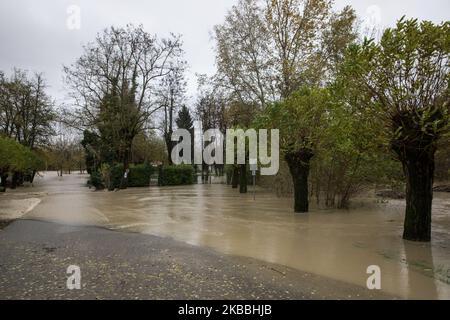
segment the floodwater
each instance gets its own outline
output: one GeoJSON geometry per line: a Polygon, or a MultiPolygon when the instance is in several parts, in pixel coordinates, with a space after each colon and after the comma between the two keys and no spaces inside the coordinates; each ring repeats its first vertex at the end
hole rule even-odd
{"type": "Polygon", "coordinates": [[[33,188],[22,188],[10,193],[11,197],[22,197],[26,194],[33,198],[41,198],[41,202],[32,210],[25,214],[23,218],[40,219],[69,224],[97,225],[116,230],[143,233],[169,237],[195,245],[210,247],[224,253],[250,257],[287,266],[365,287],[367,278],[366,270],[369,265],[377,265],[381,268],[382,290],[402,298],[423,299],[450,299],[450,194],[436,193],[433,208],[433,241],[427,244],[410,242],[402,240],[404,201],[391,200],[387,203],[376,203],[375,199],[358,199],[353,210],[322,210],[313,208],[309,214],[294,214],[291,207],[292,200],[281,198],[261,189],[256,190],[256,201],[251,193],[242,195],[228,186],[219,184],[176,187],[154,187],[123,190],[116,192],[95,192],[85,187],[86,176],[77,174],[60,178],[54,173],[48,173],[38,180],[33,188]]]}

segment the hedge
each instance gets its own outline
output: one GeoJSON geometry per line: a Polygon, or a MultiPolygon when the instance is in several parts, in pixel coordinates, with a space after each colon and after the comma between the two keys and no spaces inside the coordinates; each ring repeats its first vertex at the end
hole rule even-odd
{"type": "Polygon", "coordinates": [[[150,176],[151,176],[153,172],[153,168],[151,165],[145,164],[138,164],[140,165],[135,165],[130,167],[130,170],[128,178],[128,186],[131,187],[145,187],[150,185],[150,176]]]}
{"type": "MultiPolygon", "coordinates": [[[[100,169],[102,172],[95,171],[91,173],[91,177],[89,183],[97,189],[102,189],[106,187],[110,190],[113,190],[121,187],[121,185],[123,174],[123,164],[109,165],[103,164],[100,169]],[[105,176],[109,177],[106,180],[105,176]]],[[[128,178],[128,187],[146,187],[150,185],[150,177],[153,172],[153,167],[148,164],[139,164],[137,165],[131,165],[129,169],[128,178]]]]}
{"type": "Polygon", "coordinates": [[[175,166],[162,166],[159,168],[158,183],[159,186],[168,186],[183,185],[187,185],[194,184],[195,180],[195,175],[194,168],[190,165],[177,165],[175,166]]]}

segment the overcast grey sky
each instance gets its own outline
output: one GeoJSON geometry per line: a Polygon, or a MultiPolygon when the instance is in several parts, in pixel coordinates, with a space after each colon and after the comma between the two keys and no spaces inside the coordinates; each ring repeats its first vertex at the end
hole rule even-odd
{"type": "MultiPolygon", "coordinates": [[[[164,36],[170,32],[183,34],[186,57],[190,67],[188,77],[190,95],[194,95],[196,86],[195,73],[206,73],[210,74],[214,72],[214,54],[211,33],[213,26],[223,21],[225,13],[238,0],[130,0],[126,1],[110,0],[4,0],[0,2],[0,69],[9,74],[14,66],[32,71],[44,72],[50,86],[49,92],[61,102],[65,95],[62,83],[62,65],[68,65],[75,61],[82,53],[81,45],[93,40],[97,32],[111,25],[142,24],[148,32],[164,36]],[[71,5],[77,5],[81,10],[81,26],[79,30],[70,30],[67,26],[67,8],[71,5]]],[[[368,17],[382,26],[392,26],[402,15],[439,22],[450,19],[450,0],[336,0],[335,8],[340,8],[348,4],[353,6],[362,20],[368,17]]]]}

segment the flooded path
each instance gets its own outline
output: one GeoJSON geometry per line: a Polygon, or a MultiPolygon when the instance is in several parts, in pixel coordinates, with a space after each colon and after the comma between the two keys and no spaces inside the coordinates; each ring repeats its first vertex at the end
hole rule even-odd
{"type": "Polygon", "coordinates": [[[118,192],[94,192],[85,187],[86,176],[74,175],[58,178],[55,173],[47,173],[45,177],[38,180],[34,188],[21,188],[0,197],[23,198],[29,192],[31,198],[40,198],[41,202],[22,218],[39,219],[67,224],[82,224],[103,226],[115,230],[136,232],[174,238],[194,245],[211,247],[222,253],[245,256],[279,264],[365,287],[367,276],[366,270],[369,265],[378,265],[382,269],[382,291],[405,298],[450,299],[450,194],[436,193],[433,209],[433,240],[431,244],[414,243],[402,240],[404,201],[392,200],[385,204],[377,204],[374,199],[361,199],[356,208],[349,211],[312,209],[310,214],[296,215],[292,212],[290,199],[279,198],[261,189],[257,190],[255,202],[251,193],[243,195],[225,185],[198,185],[182,187],[155,187],[123,190],[118,192]]]}

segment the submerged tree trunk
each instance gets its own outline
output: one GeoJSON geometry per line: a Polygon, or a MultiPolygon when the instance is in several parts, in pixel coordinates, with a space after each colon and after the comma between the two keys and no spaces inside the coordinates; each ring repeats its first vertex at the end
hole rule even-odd
{"type": "Polygon", "coordinates": [[[309,204],[308,179],[310,167],[310,161],[314,154],[311,149],[303,149],[299,151],[287,153],[285,156],[285,160],[287,161],[293,181],[294,189],[294,211],[297,213],[304,213],[309,211],[309,204]]]}
{"type": "Polygon", "coordinates": [[[35,176],[36,176],[37,171],[35,170],[33,170],[30,178],[30,183],[33,184],[35,176]]]}
{"type": "Polygon", "coordinates": [[[2,174],[1,177],[1,184],[2,190],[5,190],[7,186],[7,182],[8,174],[2,174]]]}
{"type": "Polygon", "coordinates": [[[233,189],[237,189],[239,182],[239,174],[238,167],[234,165],[233,167],[232,176],[231,182],[232,186],[233,189]]]}
{"type": "Polygon", "coordinates": [[[337,208],[340,209],[348,209],[350,206],[350,194],[347,192],[346,192],[342,195],[341,195],[339,200],[337,208]]]}
{"type": "Polygon", "coordinates": [[[240,193],[247,193],[247,179],[246,164],[240,164],[239,167],[239,189],[240,193]]]}
{"type": "Polygon", "coordinates": [[[414,152],[409,152],[403,161],[403,166],[406,178],[406,207],[403,238],[407,240],[416,241],[422,241],[427,242],[431,240],[431,219],[433,192],[434,169],[435,165],[434,160],[434,150],[427,151],[423,150],[417,150],[414,152]]]}
{"type": "MultiPolygon", "coordinates": [[[[394,132],[400,135],[395,138],[391,141],[391,147],[397,154],[403,166],[403,170],[406,178],[406,205],[404,227],[403,239],[407,240],[427,242],[431,240],[431,223],[433,192],[433,186],[435,163],[435,156],[439,134],[435,134],[435,129],[431,130],[425,130],[419,124],[423,119],[423,111],[417,112],[405,112],[397,114],[392,118],[394,132]]],[[[439,126],[445,123],[442,113],[438,110],[426,115],[429,121],[433,121],[434,124],[440,123],[439,126]]]]}
{"type": "Polygon", "coordinates": [[[18,184],[18,173],[16,172],[15,171],[12,175],[11,185],[11,189],[16,189],[16,188],[18,184]]]}
{"type": "Polygon", "coordinates": [[[433,189],[434,172],[435,164],[436,143],[438,136],[431,134],[427,134],[417,129],[416,122],[412,122],[409,118],[399,117],[393,119],[399,128],[403,128],[403,132],[402,136],[392,141],[391,147],[397,154],[402,163],[406,181],[406,205],[404,227],[403,239],[407,240],[427,242],[431,240],[431,217],[432,211],[433,189]]]}
{"type": "Polygon", "coordinates": [[[209,175],[210,177],[209,170],[209,166],[204,162],[203,161],[202,168],[202,183],[205,184],[209,184],[209,175]]]}

